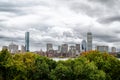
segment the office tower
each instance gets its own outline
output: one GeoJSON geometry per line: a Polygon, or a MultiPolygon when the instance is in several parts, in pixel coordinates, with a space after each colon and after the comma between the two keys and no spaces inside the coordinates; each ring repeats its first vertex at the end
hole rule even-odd
{"type": "Polygon", "coordinates": [[[47,51],[53,50],[53,46],[52,43],[47,43],[47,51]]]}
{"type": "Polygon", "coordinates": [[[25,46],[22,45],[21,48],[21,52],[24,53],[25,51],[25,46]]]}
{"type": "Polygon", "coordinates": [[[87,46],[86,40],[82,40],[81,48],[83,52],[86,52],[87,46]]]}
{"type": "Polygon", "coordinates": [[[60,53],[61,51],[61,46],[58,46],[58,51],[56,52],[60,53]]]}
{"type": "Polygon", "coordinates": [[[29,32],[26,32],[25,35],[25,51],[28,52],[29,52],[29,32]]]}
{"type": "Polygon", "coordinates": [[[70,46],[69,51],[69,53],[72,57],[76,55],[76,47],[74,46],[70,46]]]}
{"type": "Polygon", "coordinates": [[[61,51],[61,53],[68,53],[68,44],[62,44],[61,51]]]}
{"type": "Polygon", "coordinates": [[[9,46],[9,49],[10,53],[18,53],[18,45],[17,45],[13,43],[12,42],[9,46]]]}
{"type": "Polygon", "coordinates": [[[108,52],[108,46],[97,46],[97,50],[101,52],[108,52]]]}
{"type": "Polygon", "coordinates": [[[90,50],[92,50],[92,34],[93,33],[89,32],[87,34],[87,48],[88,52],[90,50]]]}
{"type": "Polygon", "coordinates": [[[79,54],[80,50],[80,44],[76,44],[76,50],[79,54]]]}
{"type": "Polygon", "coordinates": [[[116,47],[112,47],[111,50],[112,53],[116,52],[116,47]]]}

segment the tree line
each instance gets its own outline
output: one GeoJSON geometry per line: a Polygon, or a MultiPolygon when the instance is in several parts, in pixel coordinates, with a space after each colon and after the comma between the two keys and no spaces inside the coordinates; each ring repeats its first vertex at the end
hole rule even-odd
{"type": "Polygon", "coordinates": [[[115,57],[110,55],[107,53],[102,53],[98,51],[95,51],[83,52],[81,56],[77,58],[64,61],[59,61],[57,62],[53,60],[46,57],[41,56],[37,54],[28,52],[29,53],[14,54],[13,56],[12,54],[8,52],[9,51],[5,49],[0,52],[0,80],[120,80],[120,75],[119,77],[120,71],[120,61],[116,58],[115,57]]]}

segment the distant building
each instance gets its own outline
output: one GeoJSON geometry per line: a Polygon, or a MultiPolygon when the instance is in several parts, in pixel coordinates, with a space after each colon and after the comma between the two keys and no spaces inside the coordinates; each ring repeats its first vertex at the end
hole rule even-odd
{"type": "Polygon", "coordinates": [[[93,33],[89,32],[87,34],[87,48],[88,52],[90,50],[92,50],[92,34],[93,33]]]}
{"type": "Polygon", "coordinates": [[[25,46],[22,45],[21,47],[21,51],[23,54],[26,50],[25,51],[25,46]]]}
{"type": "Polygon", "coordinates": [[[70,46],[69,51],[69,53],[73,58],[76,54],[76,47],[74,46],[70,46]]]}
{"type": "Polygon", "coordinates": [[[47,43],[47,51],[53,50],[53,46],[52,43],[47,43]]]}
{"type": "Polygon", "coordinates": [[[25,48],[26,52],[29,52],[29,35],[30,37],[29,32],[26,32],[25,35],[25,48]]]}
{"type": "Polygon", "coordinates": [[[12,42],[9,46],[9,49],[10,53],[18,53],[18,45],[17,45],[13,43],[12,42]]]}
{"type": "Polygon", "coordinates": [[[60,53],[61,51],[61,46],[58,46],[58,50],[57,53],[60,53]]]}
{"type": "Polygon", "coordinates": [[[80,44],[76,44],[76,50],[79,54],[80,52],[80,44]]]}
{"type": "Polygon", "coordinates": [[[86,52],[87,48],[87,45],[86,40],[83,40],[81,44],[81,50],[82,52],[86,52]]]}
{"type": "Polygon", "coordinates": [[[97,50],[101,52],[108,52],[108,46],[97,46],[97,50]]]}
{"type": "Polygon", "coordinates": [[[2,49],[8,49],[8,46],[2,46],[2,49]]]}
{"type": "Polygon", "coordinates": [[[62,44],[61,51],[61,53],[68,53],[68,44],[62,44]]]}
{"type": "Polygon", "coordinates": [[[112,47],[111,50],[112,53],[116,52],[116,47],[112,47]]]}

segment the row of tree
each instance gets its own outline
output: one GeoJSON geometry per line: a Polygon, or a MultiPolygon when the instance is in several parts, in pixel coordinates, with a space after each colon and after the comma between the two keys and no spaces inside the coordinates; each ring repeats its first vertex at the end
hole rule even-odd
{"type": "Polygon", "coordinates": [[[65,61],[59,61],[57,62],[53,60],[46,57],[41,56],[33,53],[17,54],[12,55],[6,50],[2,50],[0,53],[0,80],[120,80],[120,75],[119,77],[120,71],[120,61],[114,57],[106,53],[101,53],[97,51],[84,52],[80,57],[74,59],[70,59],[65,61]]]}

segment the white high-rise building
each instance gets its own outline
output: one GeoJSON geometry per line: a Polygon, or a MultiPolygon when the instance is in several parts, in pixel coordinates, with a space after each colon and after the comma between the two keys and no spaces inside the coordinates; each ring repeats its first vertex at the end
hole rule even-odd
{"type": "Polygon", "coordinates": [[[22,45],[21,48],[21,52],[24,53],[25,51],[25,46],[22,45]]]}
{"type": "Polygon", "coordinates": [[[13,43],[12,42],[9,46],[9,49],[10,53],[18,53],[18,45],[17,45],[13,43]]]}
{"type": "Polygon", "coordinates": [[[88,52],[90,50],[92,50],[92,34],[93,33],[89,32],[87,34],[87,48],[88,52]]]}

